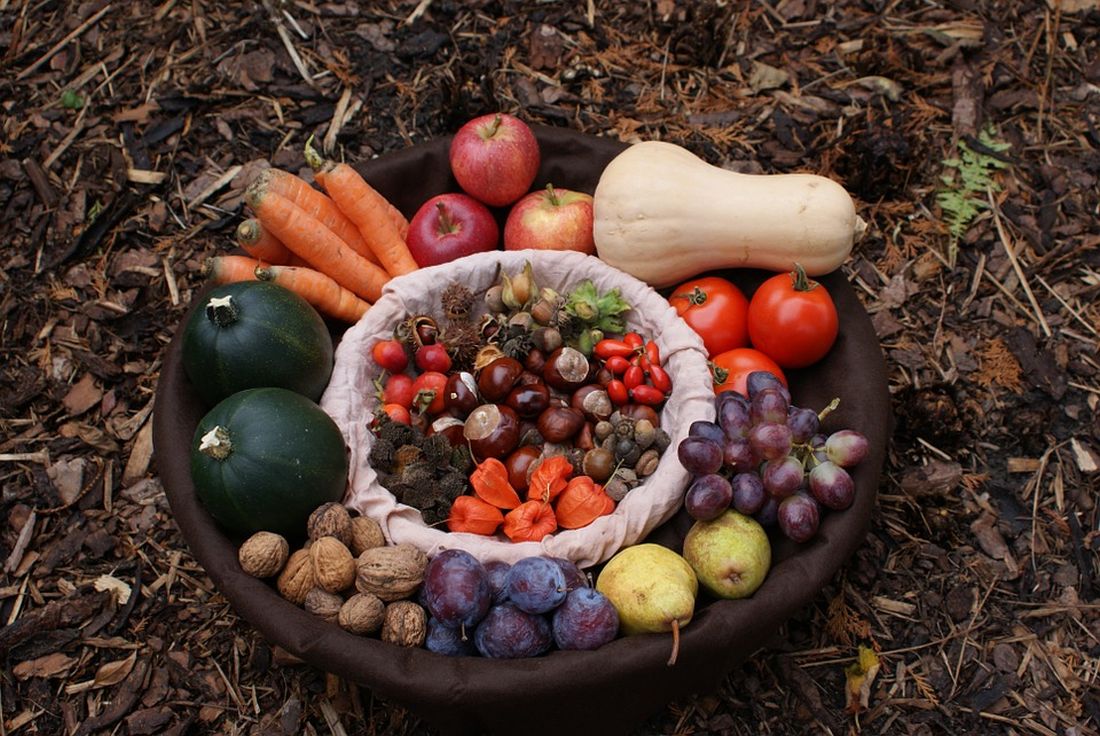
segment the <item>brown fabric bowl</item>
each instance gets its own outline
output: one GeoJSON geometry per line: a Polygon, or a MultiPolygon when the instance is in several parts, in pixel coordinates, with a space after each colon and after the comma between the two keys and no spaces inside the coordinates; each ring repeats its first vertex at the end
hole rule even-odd
{"type": "MultiPolygon", "coordinates": [[[[156,395],[154,430],[157,468],[176,519],[193,554],[234,609],[271,641],[316,667],[364,685],[384,697],[405,706],[446,733],[601,733],[627,733],[674,699],[714,689],[732,667],[748,658],[785,620],[810,601],[863,541],[872,513],[892,420],[884,361],[872,324],[842,273],[833,273],[821,279],[836,301],[842,330],[832,351],[819,365],[788,375],[795,402],[818,410],[836,396],[842,402],[825,427],[858,429],[871,439],[870,455],[854,471],[857,499],[848,511],[824,515],[818,536],[803,546],[775,538],[773,566],[768,578],[752,598],[735,602],[699,598],[695,619],[684,629],[677,665],[666,667],[671,641],[667,634],[621,638],[594,652],[557,652],[527,661],[443,657],[421,649],[403,649],[346,633],[282,599],[271,585],[246,575],[238,565],[235,543],[217,527],[198,501],[189,473],[189,449],[195,427],[206,410],[182,371],[179,333],[167,349],[156,395]]],[[[375,159],[359,167],[370,182],[409,216],[429,196],[457,189],[446,164],[449,139],[440,139],[375,159]]],[[[535,187],[547,183],[592,192],[603,168],[624,144],[560,129],[537,128],[544,159],[535,187]]],[[[691,521],[683,511],[647,538],[678,550],[691,521]]],[[[723,272],[749,295],[768,274],[755,271],[723,272]]]]}

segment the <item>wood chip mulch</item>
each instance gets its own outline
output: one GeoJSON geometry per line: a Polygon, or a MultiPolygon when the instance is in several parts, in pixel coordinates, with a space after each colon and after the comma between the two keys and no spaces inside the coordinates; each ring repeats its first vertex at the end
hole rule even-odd
{"type": "Polygon", "coordinates": [[[1100,275],[1100,7],[1095,0],[972,2],[761,0],[754,2],[488,2],[273,2],[0,0],[0,614],[0,734],[409,734],[427,732],[415,715],[287,657],[238,618],[191,557],[171,517],[152,459],[150,412],[162,353],[200,280],[203,258],[229,247],[245,184],[260,166],[272,165],[309,175],[301,151],[310,133],[332,154],[354,161],[451,133],[470,116],[494,110],[516,111],[528,120],[626,140],[660,138],[682,144],[711,161],[751,174],[813,170],[844,182],[872,227],[844,268],[872,317],[888,362],[896,425],[873,528],[857,554],[823,591],[715,693],[673,703],[645,726],[652,734],[983,733],[1081,736],[1100,732],[1100,535],[1098,531],[1100,275]],[[986,177],[968,188],[959,168],[986,177]]]}

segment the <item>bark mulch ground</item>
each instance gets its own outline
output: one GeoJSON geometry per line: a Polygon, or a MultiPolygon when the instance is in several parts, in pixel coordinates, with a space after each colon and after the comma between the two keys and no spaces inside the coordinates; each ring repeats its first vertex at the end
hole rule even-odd
{"type": "Polygon", "coordinates": [[[900,733],[1094,734],[1100,731],[1100,615],[1097,514],[1100,264],[1097,181],[1100,170],[1100,11],[1095,0],[1054,2],[764,0],[745,2],[273,2],[0,0],[0,487],[0,735],[41,733],[410,734],[425,731],[414,715],[285,656],[236,616],[191,557],[174,523],[151,461],[151,413],[161,354],[200,280],[203,258],[228,248],[249,175],[268,164],[308,174],[301,148],[311,133],[333,154],[355,161],[452,132],[469,117],[492,110],[519,111],[527,120],[627,140],[661,138],[682,144],[711,161],[744,172],[815,171],[845,182],[872,227],[844,269],[874,320],[888,363],[897,423],[873,528],[858,553],[810,605],[712,694],[674,703],[649,721],[644,733],[900,733]]]}

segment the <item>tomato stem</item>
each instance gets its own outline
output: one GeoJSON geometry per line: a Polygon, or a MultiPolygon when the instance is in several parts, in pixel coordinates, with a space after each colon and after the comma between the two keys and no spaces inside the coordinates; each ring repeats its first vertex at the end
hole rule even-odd
{"type": "Polygon", "coordinates": [[[722,367],[713,362],[708,361],[708,367],[710,368],[713,378],[714,385],[720,385],[726,382],[729,376],[729,370],[722,367]]]}
{"type": "Polygon", "coordinates": [[[703,304],[707,301],[708,296],[704,290],[698,286],[695,286],[690,293],[680,293],[672,295],[672,299],[680,298],[684,298],[693,306],[698,306],[703,304]]]}
{"type": "Polygon", "coordinates": [[[795,262],[795,270],[792,274],[794,291],[801,292],[807,292],[812,290],[818,286],[818,283],[808,278],[804,268],[801,264],[795,262]]]}

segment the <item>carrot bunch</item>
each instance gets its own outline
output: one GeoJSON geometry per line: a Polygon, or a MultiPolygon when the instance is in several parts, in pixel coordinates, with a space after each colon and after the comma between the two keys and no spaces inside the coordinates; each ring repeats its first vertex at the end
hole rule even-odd
{"type": "Polygon", "coordinates": [[[416,270],[417,266],[405,242],[409,221],[348,164],[325,161],[307,144],[307,158],[317,171],[316,178],[323,192],[291,172],[268,168],[251,183],[244,198],[254,216],[241,222],[236,231],[236,243],[248,256],[224,255],[211,258],[204,267],[208,277],[219,283],[259,279],[275,282],[301,295],[321,313],[346,322],[356,322],[379,297],[389,278],[416,270]]]}

